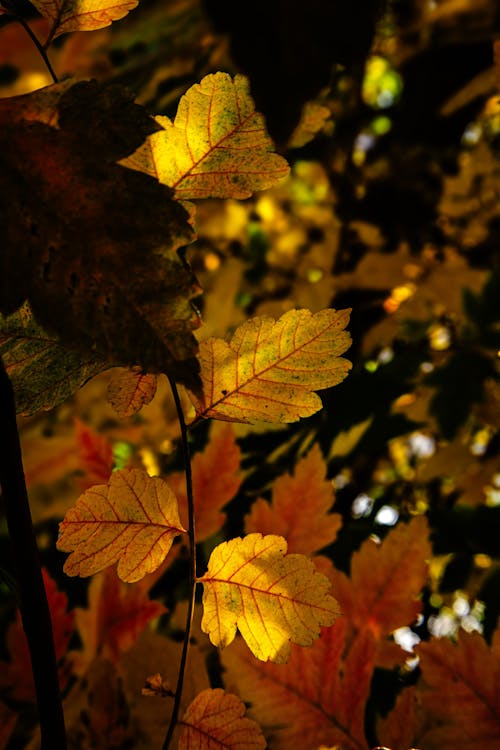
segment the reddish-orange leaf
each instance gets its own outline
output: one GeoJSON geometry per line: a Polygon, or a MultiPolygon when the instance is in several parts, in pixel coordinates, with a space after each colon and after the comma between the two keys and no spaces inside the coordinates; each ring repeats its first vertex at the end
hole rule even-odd
{"type": "Polygon", "coordinates": [[[224,680],[227,689],[235,692],[246,702],[251,704],[252,715],[258,722],[273,750],[289,750],[294,747],[303,750],[316,750],[321,745],[338,745],[344,750],[367,750],[364,732],[364,713],[375,662],[375,642],[372,634],[367,631],[356,639],[346,656],[344,650],[348,623],[341,617],[333,627],[323,629],[320,638],[308,648],[293,646],[291,656],[287,664],[281,665],[260,662],[250,656],[240,640],[223,652],[222,659],[225,670],[224,680]]]}
{"type": "Polygon", "coordinates": [[[421,707],[417,704],[418,698],[415,686],[411,686],[403,690],[398,697],[395,706],[387,716],[377,721],[377,736],[380,744],[386,746],[392,750],[406,750],[420,745],[418,739],[421,735],[423,730],[423,718],[421,714],[421,707]]]}
{"type": "MultiPolygon", "coordinates": [[[[194,455],[192,462],[192,475],[197,541],[201,542],[220,530],[225,522],[226,514],[220,511],[236,494],[241,484],[240,466],[241,454],[232,425],[214,422],[211,427],[209,442],[203,451],[194,455]]],[[[181,520],[183,525],[187,525],[187,502],[184,473],[175,473],[167,478],[178,499],[181,520]]]]}
{"type": "Polygon", "coordinates": [[[153,374],[147,374],[137,367],[123,370],[115,378],[110,381],[107,394],[109,402],[120,417],[129,417],[135,414],[145,405],[151,402],[156,392],[157,384],[157,377],[153,374]]]}
{"type": "Polygon", "coordinates": [[[198,357],[200,363],[203,393],[201,398],[190,395],[198,417],[212,417],[228,421],[251,422],[259,421],[274,422],[292,422],[315,413],[322,407],[321,399],[314,391],[327,388],[337,384],[345,378],[351,366],[349,361],[339,356],[350,346],[351,338],[344,329],[348,322],[350,311],[323,310],[313,315],[308,309],[288,311],[276,321],[267,317],[258,317],[248,320],[238,328],[229,342],[212,337],[201,344],[198,357]]]}
{"type": "Polygon", "coordinates": [[[137,6],[138,0],[33,0],[33,4],[40,13],[53,24],[46,44],[62,34],[77,31],[90,31],[106,27],[114,21],[123,17],[131,10],[137,6]]]}
{"type": "Polygon", "coordinates": [[[107,482],[112,472],[114,464],[113,451],[111,446],[107,439],[82,422],[77,418],[75,418],[77,446],[78,450],[80,467],[84,474],[79,480],[80,488],[84,490],[98,483],[107,482]]]}
{"type": "Polygon", "coordinates": [[[89,576],[117,562],[118,577],[127,582],[134,582],[157,569],[161,564],[171,548],[174,537],[185,531],[180,522],[176,497],[166,482],[139,469],[115,471],[107,485],[98,485],[87,490],[67,513],[60,525],[60,534],[57,544],[58,549],[72,553],[65,562],[64,570],[69,575],[89,576]]]}
{"type": "Polygon", "coordinates": [[[17,714],[10,710],[4,703],[0,702],[0,750],[6,750],[17,720],[17,714]]]}
{"type": "Polygon", "coordinates": [[[500,659],[493,649],[489,648],[484,638],[477,633],[468,633],[461,631],[456,643],[446,638],[435,638],[417,647],[422,673],[420,690],[422,705],[427,715],[436,721],[437,726],[426,733],[420,745],[427,750],[474,750],[500,747],[500,659]]]}
{"type": "Polygon", "coordinates": [[[333,587],[343,613],[356,630],[371,629],[378,640],[398,628],[412,623],[421,610],[420,593],[427,578],[427,561],[431,555],[427,523],[424,517],[415,517],[407,524],[399,524],[389,532],[381,545],[369,538],[352,557],[350,578],[338,570],[333,570],[333,587]]]}
{"type": "Polygon", "coordinates": [[[274,483],[271,505],[265,499],[259,499],[252,505],[250,514],[245,517],[245,529],[247,533],[258,532],[265,534],[275,533],[284,536],[287,540],[289,552],[305,554],[312,554],[334,541],[342,521],[341,515],[328,513],[334,501],[334,493],[331,481],[326,480],[327,468],[319,447],[316,443],[306,457],[297,463],[294,475],[286,474],[280,477],[274,483]]]}
{"type": "Polygon", "coordinates": [[[259,727],[256,722],[245,717],[245,704],[237,697],[219,688],[204,690],[194,699],[187,709],[181,723],[182,731],[178,746],[179,750],[262,750],[267,745],[259,727]]]}
{"type": "MultiPolygon", "coordinates": [[[[35,688],[33,683],[31,662],[27,642],[19,611],[16,620],[10,624],[7,631],[6,642],[10,660],[7,664],[0,662],[0,690],[7,691],[10,698],[16,701],[27,702],[35,702],[35,688]]],[[[62,691],[66,686],[70,675],[68,663],[64,662],[68,645],[74,630],[74,611],[67,612],[67,597],[65,593],[58,591],[56,584],[45,569],[42,570],[43,578],[52,621],[55,650],[59,668],[59,682],[62,691]]]]}

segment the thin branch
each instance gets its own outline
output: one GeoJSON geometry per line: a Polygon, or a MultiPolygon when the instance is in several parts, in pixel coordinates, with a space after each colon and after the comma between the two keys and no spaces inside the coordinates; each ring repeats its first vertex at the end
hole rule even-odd
{"type": "Polygon", "coordinates": [[[183,644],[178,677],[172,714],[162,750],[168,750],[174,731],[177,726],[187,660],[195,602],[196,586],[196,556],[195,521],[191,463],[187,429],[181,402],[175,382],[169,377],[170,384],[176,408],[181,430],[181,439],[183,452],[184,468],[186,479],[186,490],[188,505],[188,532],[190,551],[190,593],[183,644]]]}
{"type": "Polygon", "coordinates": [[[0,473],[1,499],[3,503],[17,573],[21,616],[29,647],[39,714],[41,737],[41,750],[66,750],[66,737],[51,619],[32,522],[24,475],[21,450],[17,425],[14,395],[11,383],[0,355],[0,473]]]}
{"type": "Polygon", "coordinates": [[[9,11],[9,14],[22,26],[36,47],[46,66],[55,84],[60,81],[59,80],[49,60],[46,50],[34,33],[27,22],[21,17],[14,12],[9,11]]]}

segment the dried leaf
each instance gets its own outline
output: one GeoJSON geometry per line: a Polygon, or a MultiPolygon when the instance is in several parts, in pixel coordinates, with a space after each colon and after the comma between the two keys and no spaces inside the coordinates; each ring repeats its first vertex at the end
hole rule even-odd
{"type": "Polygon", "coordinates": [[[277,320],[265,317],[250,319],[238,328],[228,343],[221,339],[211,338],[200,345],[199,358],[203,391],[202,399],[191,396],[198,417],[212,417],[229,421],[250,422],[260,421],[275,422],[292,422],[315,413],[322,407],[321,399],[313,391],[330,387],[339,383],[345,378],[351,366],[349,361],[339,356],[350,346],[351,338],[344,329],[348,322],[350,310],[336,311],[328,308],[313,315],[309,310],[290,310],[277,320]]]}
{"type": "Polygon", "coordinates": [[[240,699],[219,688],[206,690],[199,694],[189,706],[181,722],[182,732],[178,746],[179,750],[215,750],[219,748],[223,750],[257,750],[265,748],[266,743],[259,727],[254,721],[244,717],[245,706],[240,699]]]}
{"type": "Polygon", "coordinates": [[[174,123],[164,116],[154,118],[163,130],[149,137],[144,145],[123,163],[130,167],[154,176],[162,183],[174,189],[176,198],[186,200],[212,197],[217,198],[248,198],[256,191],[271,187],[289,174],[289,167],[284,158],[272,152],[273,144],[266,131],[263,117],[257,112],[249,91],[249,84],[244,76],[238,75],[233,79],[226,73],[218,72],[204,77],[200,83],[193,85],[180,100],[174,123]]]}
{"type": "Polygon", "coordinates": [[[79,478],[79,484],[82,491],[87,489],[93,485],[108,481],[112,472],[114,464],[113,450],[108,440],[77,418],[75,418],[76,432],[76,438],[79,457],[79,465],[85,476],[79,478]]]}
{"type": "Polygon", "coordinates": [[[308,555],[313,554],[334,541],[342,522],[342,515],[329,513],[334,500],[333,482],[326,480],[327,468],[319,447],[316,443],[306,457],[297,463],[294,475],[286,474],[274,481],[272,503],[259,499],[253,503],[250,514],[245,517],[245,532],[275,533],[284,536],[287,540],[289,552],[308,555]]]}
{"type": "Polygon", "coordinates": [[[408,750],[408,748],[417,747],[419,743],[417,739],[422,733],[421,709],[417,702],[418,698],[415,685],[404,689],[399,695],[394,708],[385,718],[377,720],[377,735],[381,743],[388,746],[393,750],[408,750]]]}
{"type": "Polygon", "coordinates": [[[156,392],[157,384],[157,379],[155,375],[143,373],[141,369],[137,367],[121,371],[109,384],[107,393],[108,399],[114,409],[120,417],[129,417],[134,415],[145,405],[151,402],[156,392]]]}
{"type": "Polygon", "coordinates": [[[320,625],[331,625],[339,613],[335,599],[327,593],[330,587],[328,579],[316,571],[314,564],[304,555],[287,555],[287,542],[282,536],[251,534],[241,538],[236,538],[218,545],[211,554],[207,572],[199,581],[204,584],[202,630],[208,634],[212,643],[223,648],[233,640],[238,628],[253,654],[263,661],[286,662],[290,652],[290,641],[304,646],[309,645],[319,636],[320,625]]]}
{"type": "Polygon", "coordinates": [[[52,23],[51,30],[45,46],[62,34],[77,31],[91,31],[103,28],[109,25],[114,21],[123,17],[138,4],[138,0],[33,0],[32,4],[40,13],[52,23]]]}
{"type": "Polygon", "coordinates": [[[149,477],[147,473],[138,469],[115,471],[107,485],[98,485],[86,491],[68,512],[60,525],[60,532],[57,548],[71,553],[64,566],[64,571],[71,576],[89,576],[117,562],[118,577],[129,583],[139,580],[159,567],[171,548],[174,537],[185,531],[180,523],[176,498],[169,486],[159,477],[149,477]]]}

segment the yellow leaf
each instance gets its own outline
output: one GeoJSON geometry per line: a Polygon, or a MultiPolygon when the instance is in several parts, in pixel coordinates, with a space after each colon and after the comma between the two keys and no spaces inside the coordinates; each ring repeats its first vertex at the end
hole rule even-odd
{"type": "Polygon", "coordinates": [[[71,576],[89,576],[117,562],[117,573],[125,583],[137,581],[158,568],[170,550],[174,537],[185,531],[180,522],[176,497],[168,485],[159,477],[149,477],[146,472],[138,469],[115,471],[107,485],[98,485],[88,489],[68,512],[60,525],[60,534],[57,544],[58,549],[71,552],[64,566],[64,571],[71,576]]]}
{"type": "Polygon", "coordinates": [[[51,29],[45,47],[54,39],[62,34],[77,31],[90,31],[103,28],[109,25],[114,21],[123,17],[138,4],[138,0],[33,0],[32,4],[40,13],[52,23],[51,29]]]}
{"type": "Polygon", "coordinates": [[[344,330],[349,320],[350,310],[324,309],[313,315],[308,309],[288,311],[276,321],[267,317],[257,317],[247,321],[237,329],[229,343],[222,339],[212,338],[200,344],[198,358],[201,366],[202,396],[200,400],[193,394],[189,394],[199,418],[213,417],[227,421],[250,422],[292,422],[315,413],[322,407],[321,399],[313,391],[334,386],[345,378],[352,364],[340,356],[351,344],[350,334],[344,330]]]}
{"type": "Polygon", "coordinates": [[[313,562],[301,554],[287,554],[287,543],[283,537],[273,535],[249,534],[243,538],[239,537],[218,545],[211,554],[207,572],[199,581],[204,584],[202,630],[208,634],[213,644],[223,648],[234,640],[238,628],[253,654],[263,661],[269,660],[278,663],[286,662],[290,653],[290,641],[303,646],[309,645],[319,636],[320,626],[331,625],[339,613],[337,602],[327,593],[331,585],[326,577],[317,572],[313,562]]]}
{"type": "Polygon", "coordinates": [[[237,696],[229,694],[219,688],[205,690],[196,697],[189,706],[181,723],[183,728],[178,746],[179,750],[215,750],[219,748],[226,750],[263,750],[266,746],[266,742],[258,725],[253,721],[244,717],[245,705],[237,696]]]}
{"type": "Polygon", "coordinates": [[[265,128],[263,116],[257,112],[249,91],[248,79],[239,74],[233,79],[226,73],[218,72],[204,77],[199,84],[193,85],[180,100],[174,123],[168,117],[160,116],[154,118],[164,129],[151,136],[136,152],[121,163],[154,176],[162,183],[174,189],[176,198],[186,200],[211,197],[247,199],[256,191],[271,187],[289,174],[289,166],[284,158],[272,152],[273,144],[265,128]]]}

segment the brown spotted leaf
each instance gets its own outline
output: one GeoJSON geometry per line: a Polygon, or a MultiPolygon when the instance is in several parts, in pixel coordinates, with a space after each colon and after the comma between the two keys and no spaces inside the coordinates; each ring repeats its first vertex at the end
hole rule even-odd
{"type": "Polygon", "coordinates": [[[352,364],[340,356],[351,344],[350,334],[344,330],[348,322],[350,310],[325,309],[313,314],[306,309],[288,311],[276,321],[267,317],[257,317],[247,321],[237,329],[229,342],[222,339],[211,338],[201,344],[198,357],[201,369],[202,397],[191,396],[198,417],[212,417],[228,421],[249,422],[261,421],[272,422],[292,422],[315,413],[322,407],[321,399],[314,391],[333,386],[344,380],[352,364]]]}
{"type": "Polygon", "coordinates": [[[109,25],[114,21],[123,17],[138,4],[138,0],[33,0],[32,4],[52,25],[46,42],[46,46],[54,39],[62,34],[77,31],[91,31],[103,28],[109,25]]]}
{"type": "Polygon", "coordinates": [[[64,566],[64,571],[71,576],[88,576],[116,563],[119,577],[129,583],[139,580],[159,567],[170,550],[175,537],[185,531],[180,523],[177,500],[169,486],[159,477],[149,477],[147,473],[138,469],[114,471],[107,485],[97,485],[87,490],[67,513],[61,524],[57,548],[71,553],[64,566]]]}
{"type": "Polygon", "coordinates": [[[156,392],[157,384],[157,379],[155,375],[144,373],[140,368],[136,367],[130,369],[124,370],[111,380],[108,386],[107,397],[113,408],[120,417],[127,417],[132,416],[138,412],[144,406],[151,402],[156,392]]]}

